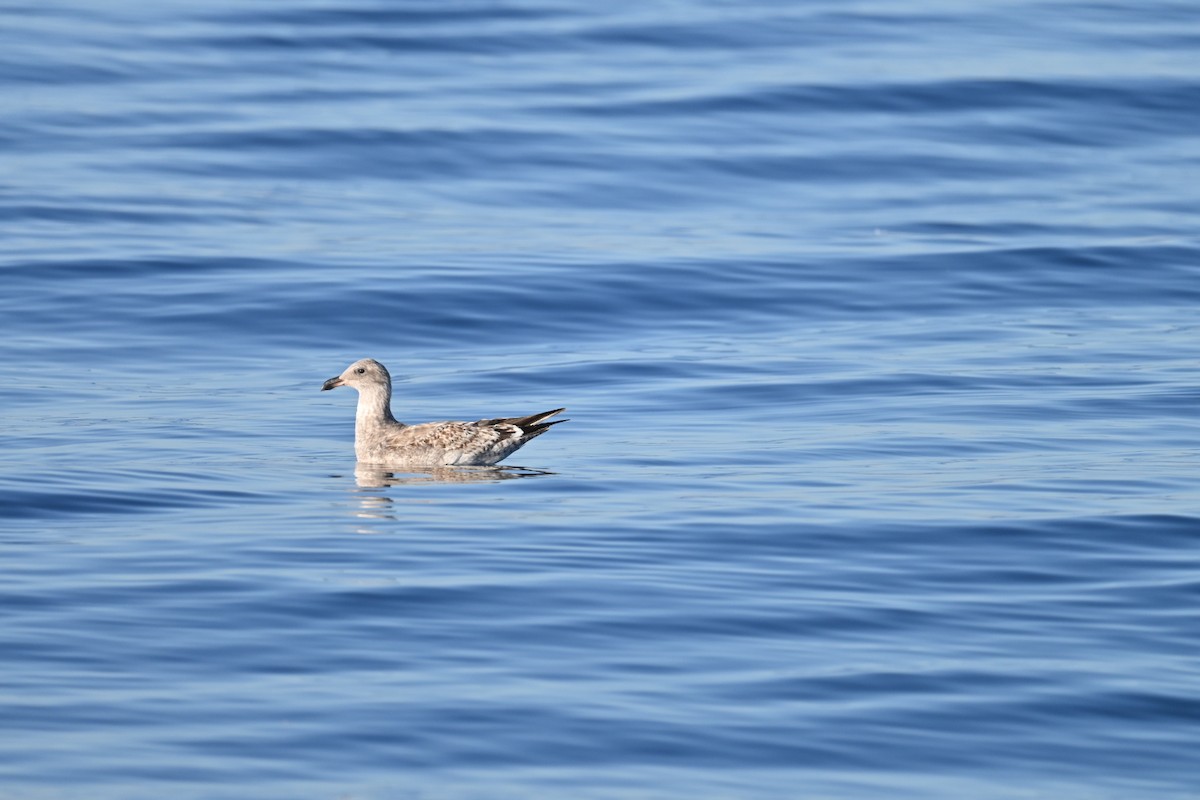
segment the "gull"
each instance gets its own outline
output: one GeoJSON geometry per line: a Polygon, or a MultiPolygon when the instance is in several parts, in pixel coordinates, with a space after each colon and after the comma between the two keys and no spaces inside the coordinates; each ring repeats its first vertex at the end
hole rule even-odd
{"type": "Polygon", "coordinates": [[[448,421],[407,425],[396,420],[391,411],[391,379],[388,370],[378,361],[367,358],[354,362],[343,373],[324,382],[322,391],[344,386],[355,388],[359,393],[355,430],[355,453],[360,463],[407,467],[470,466],[489,466],[497,463],[554,425],[568,420],[544,421],[566,409],[560,408],[524,417],[485,419],[474,422],[448,421]]]}

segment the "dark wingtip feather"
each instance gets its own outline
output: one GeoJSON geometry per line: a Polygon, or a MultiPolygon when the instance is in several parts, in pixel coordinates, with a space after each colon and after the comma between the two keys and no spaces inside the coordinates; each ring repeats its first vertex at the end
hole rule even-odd
{"type": "Polygon", "coordinates": [[[553,426],[564,422],[571,421],[568,419],[562,419],[544,423],[541,423],[526,427],[521,428],[525,432],[526,438],[531,438],[544,432],[553,426]]]}
{"type": "Polygon", "coordinates": [[[475,424],[493,425],[504,424],[513,425],[520,428],[526,438],[531,438],[544,432],[552,426],[570,420],[564,419],[548,422],[543,421],[566,410],[564,407],[519,418],[500,418],[488,420],[483,420],[475,424]]]}

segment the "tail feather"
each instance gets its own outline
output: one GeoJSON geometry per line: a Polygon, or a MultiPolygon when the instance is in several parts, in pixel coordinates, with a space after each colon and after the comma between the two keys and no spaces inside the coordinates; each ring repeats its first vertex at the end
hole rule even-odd
{"type": "Polygon", "coordinates": [[[561,419],[550,422],[538,424],[522,428],[526,439],[530,439],[542,434],[553,426],[563,422],[571,421],[568,419],[561,419]]]}
{"type": "Polygon", "coordinates": [[[526,438],[532,438],[543,433],[552,426],[570,420],[564,419],[548,422],[543,421],[564,411],[565,407],[556,409],[523,417],[509,418],[499,418],[487,420],[482,420],[477,424],[486,425],[509,424],[520,428],[526,438]]]}

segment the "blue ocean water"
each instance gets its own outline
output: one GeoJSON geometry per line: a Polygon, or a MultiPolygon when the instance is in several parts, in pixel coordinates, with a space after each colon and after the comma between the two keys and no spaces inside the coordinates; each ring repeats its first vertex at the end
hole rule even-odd
{"type": "Polygon", "coordinates": [[[782,798],[1191,798],[1200,793],[1200,427],[1198,415],[1200,16],[1190,2],[974,2],[562,2],[133,2],[9,4],[0,9],[0,421],[0,796],[18,798],[782,798]],[[320,393],[321,382],[364,355],[384,361],[397,379],[395,413],[406,422],[516,415],[566,405],[571,418],[491,472],[397,473],[355,467],[352,392],[320,393]]]}

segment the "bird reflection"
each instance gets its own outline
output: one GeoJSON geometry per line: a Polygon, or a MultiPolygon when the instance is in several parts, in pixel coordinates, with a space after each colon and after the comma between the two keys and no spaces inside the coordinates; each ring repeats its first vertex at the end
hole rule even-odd
{"type": "MultiPolygon", "coordinates": [[[[399,471],[356,465],[355,478],[358,489],[356,496],[359,505],[354,514],[361,519],[387,520],[396,518],[394,504],[397,500],[382,491],[390,487],[452,483],[485,483],[555,474],[548,471],[513,466],[495,467],[442,467],[405,471],[399,471]]],[[[420,502],[418,494],[405,500],[420,502]]],[[[362,533],[374,533],[378,531],[363,529],[362,533]]]]}
{"type": "Polygon", "coordinates": [[[446,483],[484,483],[554,474],[548,471],[515,466],[463,467],[437,467],[404,471],[398,471],[360,465],[356,465],[355,472],[356,483],[361,488],[379,488],[404,485],[446,483]]]}

